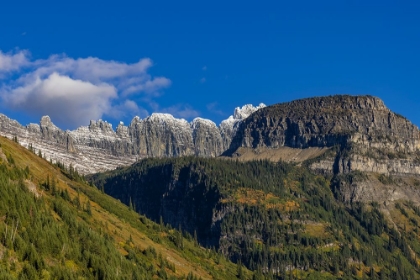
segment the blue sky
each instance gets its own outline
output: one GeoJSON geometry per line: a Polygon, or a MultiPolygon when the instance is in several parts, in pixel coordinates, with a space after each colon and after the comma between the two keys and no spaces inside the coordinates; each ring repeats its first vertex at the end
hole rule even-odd
{"type": "Polygon", "coordinates": [[[60,1],[6,1],[0,10],[0,111],[24,124],[38,121],[42,115],[50,115],[54,123],[66,129],[88,124],[90,119],[102,118],[116,125],[121,120],[128,124],[136,114],[143,118],[154,112],[166,112],[191,120],[197,116],[211,119],[217,123],[231,115],[235,107],[250,103],[257,104],[262,102],[268,105],[305,97],[338,94],[369,94],[382,98],[387,106],[420,125],[420,80],[420,4],[416,1],[150,1],[60,1]]]}

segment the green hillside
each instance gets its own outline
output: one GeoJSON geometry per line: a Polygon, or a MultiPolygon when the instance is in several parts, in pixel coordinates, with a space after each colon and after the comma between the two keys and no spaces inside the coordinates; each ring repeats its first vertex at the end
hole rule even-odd
{"type": "Polygon", "coordinates": [[[244,267],[235,265],[214,251],[200,247],[189,234],[178,231],[167,225],[155,223],[138,214],[130,208],[89,185],[71,167],[67,170],[53,165],[19,145],[1,136],[0,141],[0,279],[167,279],[231,279],[237,277],[238,273],[246,277],[251,277],[250,272],[244,267]]]}
{"type": "Polygon", "coordinates": [[[420,210],[412,203],[401,201],[391,211],[392,218],[384,216],[381,205],[375,203],[363,204],[359,203],[343,204],[340,200],[340,195],[334,187],[339,181],[351,181],[366,174],[353,173],[332,178],[313,174],[306,168],[283,163],[273,163],[266,161],[241,162],[229,160],[186,157],[171,159],[146,159],[130,167],[88,177],[98,188],[115,197],[151,219],[186,231],[204,247],[213,248],[231,260],[252,270],[256,279],[268,278],[287,279],[419,279],[419,269],[420,239],[419,234],[420,210]],[[398,226],[392,222],[399,219],[398,226]]]}

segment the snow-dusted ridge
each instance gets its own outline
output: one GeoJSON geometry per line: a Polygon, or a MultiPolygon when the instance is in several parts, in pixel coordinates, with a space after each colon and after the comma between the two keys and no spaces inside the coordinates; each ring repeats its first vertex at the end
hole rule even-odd
{"type": "Polygon", "coordinates": [[[66,166],[71,164],[80,172],[86,174],[113,169],[118,166],[130,164],[141,158],[148,157],[172,157],[190,155],[209,157],[214,157],[219,155],[229,148],[230,143],[240,122],[258,109],[265,107],[262,103],[256,107],[250,104],[235,108],[234,114],[218,126],[211,120],[200,118],[196,118],[190,122],[176,118],[170,114],[164,113],[154,113],[150,116],[142,119],[136,115],[127,127],[121,121],[114,131],[111,124],[102,120],[91,120],[88,126],[83,126],[71,131],[64,131],[54,125],[49,116],[45,116],[41,118],[40,124],[29,124],[24,126],[0,113],[0,134],[10,138],[17,136],[20,144],[26,147],[32,147],[36,152],[40,150],[47,160],[63,162],[66,166]]]}
{"type": "Polygon", "coordinates": [[[253,106],[252,104],[247,104],[241,107],[236,107],[234,110],[234,114],[227,119],[222,121],[219,127],[220,132],[224,143],[224,147],[228,150],[233,137],[236,133],[238,127],[242,120],[246,119],[250,115],[256,111],[267,106],[263,103],[261,103],[257,106],[253,106]]]}
{"type": "MultiPolygon", "coordinates": [[[[153,121],[168,125],[175,125],[177,124],[188,125],[188,121],[182,118],[175,118],[172,114],[166,113],[152,113],[151,115],[142,120],[138,115],[134,117],[128,126],[123,125],[125,124],[121,120],[115,131],[112,128],[112,124],[100,119],[97,121],[91,120],[89,126],[82,126],[69,132],[76,136],[79,132],[84,133],[88,131],[106,135],[113,137],[117,134],[119,129],[127,129],[139,123],[146,121],[153,121]]],[[[263,103],[261,103],[257,106],[253,106],[252,104],[247,104],[241,107],[236,107],[234,110],[234,114],[228,117],[228,119],[224,120],[220,123],[219,128],[226,127],[235,128],[238,123],[245,119],[254,112],[267,106],[263,103]]],[[[193,130],[200,124],[217,127],[216,123],[209,119],[205,119],[200,117],[197,117],[190,122],[189,125],[193,130]]]]}
{"type": "Polygon", "coordinates": [[[236,107],[234,111],[234,114],[232,115],[227,119],[222,121],[220,125],[221,127],[224,126],[233,126],[244,119],[245,119],[250,115],[256,111],[267,106],[263,103],[260,103],[259,105],[255,107],[251,104],[247,104],[241,107],[236,107]]]}
{"type": "Polygon", "coordinates": [[[196,129],[199,125],[207,125],[213,127],[217,127],[215,123],[212,121],[211,120],[198,117],[194,119],[193,120],[190,124],[192,129],[196,129]]]}

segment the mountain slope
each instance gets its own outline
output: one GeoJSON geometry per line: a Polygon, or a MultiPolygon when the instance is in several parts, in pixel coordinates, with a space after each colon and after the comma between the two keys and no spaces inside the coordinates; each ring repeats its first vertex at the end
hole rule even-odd
{"type": "Polygon", "coordinates": [[[364,203],[357,202],[343,203],[340,190],[336,186],[338,181],[350,183],[358,177],[366,178],[364,174],[355,172],[332,177],[312,174],[305,166],[299,167],[284,163],[272,163],[268,161],[255,161],[243,162],[228,160],[185,157],[173,159],[151,159],[143,160],[130,167],[123,168],[89,177],[98,187],[127,204],[135,203],[139,211],[154,220],[161,220],[175,227],[180,227],[197,237],[198,242],[207,247],[214,247],[233,261],[242,263],[252,270],[263,273],[268,277],[275,276],[285,280],[290,277],[305,278],[309,277],[353,279],[365,276],[388,279],[420,279],[417,257],[420,253],[419,216],[418,204],[403,199],[397,200],[386,208],[376,202],[364,203]]]}
{"type": "Polygon", "coordinates": [[[240,269],[213,251],[205,250],[196,245],[192,237],[184,233],[184,238],[180,232],[162,224],[153,223],[143,216],[139,216],[135,211],[83,182],[83,178],[72,168],[64,170],[52,165],[32,152],[5,138],[0,137],[0,279],[145,279],[173,277],[191,277],[228,279],[236,276],[239,269],[244,276],[250,273],[244,268],[240,269]]]}
{"type": "Polygon", "coordinates": [[[420,130],[404,117],[389,110],[378,97],[337,95],[303,99],[266,107],[254,113],[241,123],[229,149],[225,155],[241,160],[266,159],[274,161],[283,160],[307,166],[317,173],[335,177],[334,187],[339,193],[340,199],[347,203],[359,201],[393,205],[395,200],[403,199],[420,203],[420,193],[416,184],[420,178],[420,130]],[[351,176],[358,172],[365,173],[365,176],[351,176]],[[342,180],[351,177],[351,181],[342,180]]]}
{"type": "Polygon", "coordinates": [[[420,252],[419,220],[420,190],[420,134],[418,128],[403,117],[390,111],[380,99],[370,96],[330,96],[299,100],[260,109],[238,124],[230,149],[223,154],[232,158],[215,159],[180,158],[143,160],[132,166],[88,177],[106,192],[126,203],[134,200],[140,212],[154,220],[160,220],[182,228],[197,236],[198,242],[208,247],[215,247],[227,257],[269,277],[273,275],[282,279],[294,276],[305,278],[320,273],[319,277],[364,278],[419,279],[419,264],[416,258],[420,252]],[[283,159],[296,164],[277,162],[283,159]],[[271,159],[273,163],[260,159],[271,159]],[[243,161],[234,161],[232,157],[243,161]]]}

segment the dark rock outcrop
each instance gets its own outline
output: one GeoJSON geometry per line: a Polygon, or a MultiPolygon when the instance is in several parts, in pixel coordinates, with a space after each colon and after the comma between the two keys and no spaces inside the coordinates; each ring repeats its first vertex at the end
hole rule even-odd
{"type": "Polygon", "coordinates": [[[379,98],[368,96],[332,96],[328,97],[310,98],[266,107],[253,114],[240,124],[238,131],[231,144],[233,150],[239,147],[269,147],[274,148],[285,146],[296,148],[321,147],[330,147],[348,141],[373,141],[378,144],[386,142],[401,152],[412,152],[418,150],[420,137],[418,128],[406,119],[390,111],[379,98]]]}
{"type": "Polygon", "coordinates": [[[420,133],[418,128],[404,117],[390,111],[379,98],[368,96],[356,96],[340,95],[325,97],[309,98],[271,106],[262,109],[254,113],[240,124],[236,134],[226,154],[233,154],[239,147],[254,148],[269,148],[274,149],[284,147],[304,149],[312,147],[336,147],[339,151],[334,157],[326,158],[313,164],[312,168],[337,173],[345,173],[355,170],[376,172],[383,173],[420,174],[419,156],[420,146],[420,133]]]}
{"type": "Polygon", "coordinates": [[[215,210],[220,208],[220,202],[221,196],[217,188],[210,188],[206,179],[206,175],[197,170],[194,164],[184,166],[176,164],[175,160],[170,160],[165,164],[154,164],[152,159],[132,165],[127,173],[117,179],[106,179],[100,183],[106,193],[118,199],[127,204],[135,205],[136,210],[151,219],[157,222],[162,221],[166,224],[170,224],[174,228],[179,228],[192,234],[196,233],[201,244],[209,247],[218,246],[220,233],[219,221],[221,217],[215,219],[216,212],[220,215],[226,215],[215,210]],[[150,167],[147,163],[151,163],[150,167]]]}

